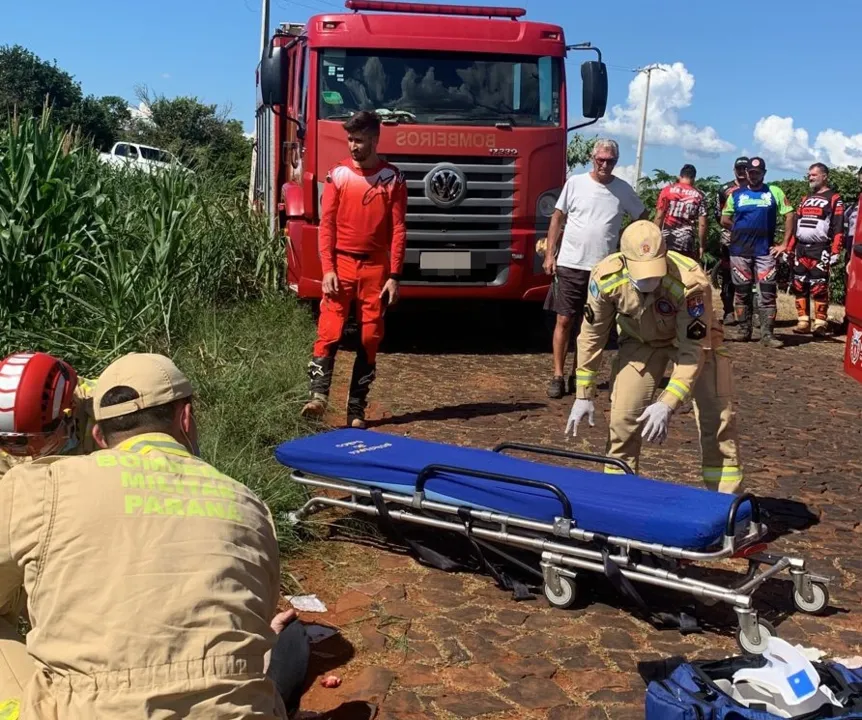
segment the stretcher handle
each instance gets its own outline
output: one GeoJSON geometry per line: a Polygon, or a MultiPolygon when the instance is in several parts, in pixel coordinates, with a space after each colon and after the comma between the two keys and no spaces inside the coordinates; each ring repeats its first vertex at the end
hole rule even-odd
{"type": "Polygon", "coordinates": [[[477,478],[547,490],[555,495],[562,505],[563,509],[563,519],[572,520],[572,508],[568,497],[558,488],[550,483],[525,479],[499,474],[447,465],[431,464],[422,469],[418,475],[415,489],[417,493],[422,493],[428,480],[433,476],[446,472],[465,475],[477,478]]]}
{"type": "Polygon", "coordinates": [[[621,469],[627,474],[634,474],[633,470],[625,461],[615,458],[593,454],[532,445],[515,442],[503,442],[494,447],[493,451],[498,453],[508,449],[518,450],[532,453],[605,464],[615,465],[621,469]]]}
{"type": "Polygon", "coordinates": [[[751,508],[751,518],[753,523],[760,523],[760,511],[759,504],[756,497],[749,493],[743,493],[735,497],[729,510],[727,523],[725,533],[726,537],[734,537],[735,533],[738,511],[744,501],[748,501],[751,508]]]}

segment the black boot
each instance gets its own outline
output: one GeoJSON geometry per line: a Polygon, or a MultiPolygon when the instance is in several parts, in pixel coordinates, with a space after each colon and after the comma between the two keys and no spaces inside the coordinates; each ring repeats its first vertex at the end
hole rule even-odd
{"type": "Polygon", "coordinates": [[[357,353],[353,368],[347,406],[347,426],[364,429],[366,425],[365,420],[365,410],[367,406],[367,398],[372,384],[376,377],[376,364],[368,362],[365,352],[361,348],[357,353]]]}
{"type": "Polygon", "coordinates": [[[309,382],[309,400],[301,411],[302,416],[318,419],[324,415],[327,407],[334,365],[334,357],[313,357],[307,367],[309,382]]]}
{"type": "Polygon", "coordinates": [[[761,337],[761,343],[767,347],[774,348],[783,348],[785,343],[774,336],[773,331],[776,315],[776,308],[766,308],[760,305],[759,309],[761,337]]]}

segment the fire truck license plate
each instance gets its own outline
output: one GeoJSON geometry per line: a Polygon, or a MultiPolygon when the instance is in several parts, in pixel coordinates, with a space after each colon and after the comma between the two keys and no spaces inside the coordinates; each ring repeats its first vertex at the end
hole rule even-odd
{"type": "Polygon", "coordinates": [[[471,270],[471,254],[468,252],[425,252],[420,254],[420,270],[471,270]]]}

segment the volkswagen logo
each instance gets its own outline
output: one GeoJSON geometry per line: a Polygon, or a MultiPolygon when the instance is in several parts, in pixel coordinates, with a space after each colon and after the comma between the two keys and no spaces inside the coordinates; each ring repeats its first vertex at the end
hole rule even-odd
{"type": "Polygon", "coordinates": [[[425,179],[425,187],[426,195],[433,203],[442,208],[450,208],[460,203],[465,198],[467,187],[466,178],[463,172],[456,166],[448,163],[444,163],[437,166],[430,171],[425,179]]]}

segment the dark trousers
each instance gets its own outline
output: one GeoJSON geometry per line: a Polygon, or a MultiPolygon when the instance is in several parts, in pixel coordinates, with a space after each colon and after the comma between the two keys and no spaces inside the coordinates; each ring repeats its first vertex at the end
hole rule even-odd
{"type": "Polygon", "coordinates": [[[310,644],[304,625],[298,620],[294,620],[280,633],[272,651],[267,676],[273,680],[289,714],[295,713],[299,708],[301,698],[304,692],[310,657],[310,644]]]}

